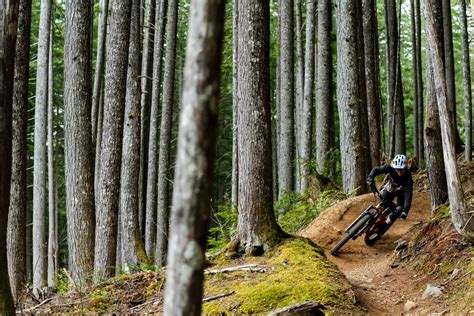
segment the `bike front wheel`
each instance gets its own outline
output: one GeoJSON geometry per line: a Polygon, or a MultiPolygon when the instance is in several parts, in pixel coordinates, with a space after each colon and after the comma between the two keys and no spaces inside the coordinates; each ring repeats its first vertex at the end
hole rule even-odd
{"type": "Polygon", "coordinates": [[[367,213],[359,219],[359,220],[351,229],[347,231],[345,235],[336,245],[331,251],[331,255],[337,256],[339,251],[341,247],[345,245],[349,239],[353,238],[372,218],[372,216],[371,215],[367,213]]]}

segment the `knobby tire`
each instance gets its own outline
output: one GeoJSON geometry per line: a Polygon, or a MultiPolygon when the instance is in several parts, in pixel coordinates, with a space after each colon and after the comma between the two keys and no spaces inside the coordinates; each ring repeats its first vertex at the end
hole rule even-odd
{"type": "Polygon", "coordinates": [[[346,244],[349,239],[353,238],[358,231],[372,218],[370,214],[365,214],[364,216],[359,219],[359,220],[345,235],[336,245],[331,251],[331,255],[337,256],[338,252],[339,249],[346,244]]]}

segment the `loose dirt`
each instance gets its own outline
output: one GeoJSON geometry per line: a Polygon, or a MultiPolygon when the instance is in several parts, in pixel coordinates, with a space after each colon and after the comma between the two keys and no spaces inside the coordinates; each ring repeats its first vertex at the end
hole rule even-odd
{"type": "Polygon", "coordinates": [[[402,242],[411,228],[429,220],[431,205],[430,192],[414,192],[412,207],[406,220],[397,220],[383,237],[372,246],[366,246],[361,235],[357,240],[350,240],[341,248],[339,257],[335,257],[330,254],[330,249],[342,238],[345,229],[370,203],[375,205],[378,201],[374,195],[370,194],[354,197],[336,204],[327,209],[300,234],[314,241],[324,248],[328,259],[335,263],[344,274],[353,286],[355,296],[363,310],[370,315],[385,315],[445,313],[450,313],[444,298],[437,298],[421,299],[427,284],[436,284],[436,280],[429,276],[420,275],[408,266],[398,266],[395,249],[398,243],[402,242]],[[417,305],[408,311],[403,309],[409,300],[417,305]]]}

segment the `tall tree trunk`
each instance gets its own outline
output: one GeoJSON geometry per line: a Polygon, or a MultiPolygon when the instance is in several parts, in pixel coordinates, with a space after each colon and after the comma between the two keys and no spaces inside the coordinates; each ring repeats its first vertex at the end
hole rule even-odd
{"type": "Polygon", "coordinates": [[[232,204],[233,208],[237,209],[238,201],[238,179],[239,175],[238,170],[238,106],[239,102],[238,97],[238,65],[237,61],[238,47],[238,27],[237,23],[238,15],[238,11],[237,9],[239,0],[234,0],[233,9],[233,27],[232,25],[233,33],[233,54],[232,58],[233,68],[233,75],[232,79],[233,89],[232,88],[233,93],[232,116],[233,120],[232,157],[232,204]]]}
{"type": "Polygon", "coordinates": [[[146,261],[146,255],[140,232],[138,219],[139,171],[140,163],[139,151],[140,129],[140,79],[139,75],[141,70],[140,41],[140,22],[139,17],[140,13],[139,0],[133,0],[132,5],[129,57],[127,79],[127,87],[126,104],[124,121],[123,144],[121,174],[121,188],[120,192],[121,202],[120,206],[121,218],[121,237],[122,235],[121,250],[122,258],[121,262],[124,269],[146,261]]]}
{"type": "Polygon", "coordinates": [[[451,0],[442,0],[443,24],[443,34],[444,52],[444,65],[446,80],[447,97],[446,101],[448,102],[448,110],[447,114],[449,118],[450,123],[454,127],[455,147],[457,153],[462,153],[461,144],[462,142],[459,135],[457,127],[456,100],[455,75],[454,58],[453,36],[452,29],[451,0]]]}
{"type": "Polygon", "coordinates": [[[98,130],[98,122],[101,90],[103,89],[104,61],[105,63],[105,49],[107,29],[107,22],[108,14],[109,0],[99,0],[99,5],[100,9],[98,21],[98,25],[97,50],[94,80],[93,88],[92,103],[92,145],[95,150],[98,130]]]}
{"type": "Polygon", "coordinates": [[[331,163],[330,152],[334,147],[334,128],[335,130],[334,119],[333,86],[332,80],[333,75],[331,40],[332,20],[331,0],[318,1],[318,55],[317,60],[318,64],[317,69],[316,98],[317,107],[316,114],[316,154],[317,170],[319,173],[329,175],[332,169],[331,163]]]}
{"type": "Polygon", "coordinates": [[[169,219],[169,177],[171,146],[171,132],[174,103],[174,86],[176,55],[176,44],[178,17],[178,0],[170,0],[167,11],[165,60],[163,86],[163,103],[161,115],[160,136],[160,142],[158,168],[157,195],[157,227],[156,250],[156,264],[159,266],[166,266],[169,219]]]}
{"type": "Polygon", "coordinates": [[[455,148],[455,131],[456,127],[452,125],[452,121],[449,115],[449,109],[447,82],[443,63],[441,38],[436,33],[436,24],[434,16],[433,2],[425,0],[425,20],[427,40],[429,44],[430,49],[428,53],[431,59],[438,102],[443,148],[443,156],[445,163],[446,176],[448,184],[448,193],[450,205],[452,222],[458,233],[470,241],[474,243],[474,217],[469,210],[466,204],[457,167],[455,148]]]}
{"type": "Polygon", "coordinates": [[[100,172],[98,188],[98,201],[96,219],[97,223],[96,227],[95,258],[94,267],[95,273],[93,280],[98,281],[102,277],[109,277],[113,275],[114,271],[112,267],[116,264],[117,224],[118,211],[119,207],[120,173],[122,148],[123,124],[125,102],[130,24],[131,5],[129,1],[112,0],[110,10],[109,35],[107,39],[104,110],[103,131],[100,158],[100,172]]]}
{"type": "Polygon", "coordinates": [[[446,179],[445,168],[442,151],[441,131],[440,126],[438,106],[438,102],[436,98],[432,66],[429,58],[427,58],[427,77],[426,98],[427,106],[426,104],[425,141],[425,145],[427,165],[427,171],[430,187],[432,206],[432,211],[447,201],[448,195],[446,179]]]}
{"type": "Polygon", "coordinates": [[[8,268],[10,279],[11,290],[14,300],[17,301],[26,281],[26,230],[27,194],[27,155],[28,95],[29,68],[30,56],[31,14],[31,0],[22,0],[19,5],[18,28],[18,33],[16,45],[16,55],[14,73],[12,128],[12,163],[12,170],[7,235],[7,248],[8,268]]]}
{"type": "MultiPolygon", "coordinates": [[[[434,83],[433,70],[430,56],[428,54],[426,62],[427,79],[426,96],[426,103],[425,144],[428,178],[429,178],[432,203],[432,211],[446,202],[448,195],[444,161],[442,151],[441,131],[439,118],[438,103],[434,83]]],[[[439,37],[442,38],[442,12],[440,0],[433,1],[433,12],[439,37]]]]}
{"type": "Polygon", "coordinates": [[[365,0],[362,2],[364,42],[365,62],[366,92],[367,100],[368,126],[370,145],[370,162],[371,166],[379,165],[381,160],[381,125],[379,89],[380,87],[378,79],[379,68],[377,56],[379,55],[378,48],[378,44],[376,10],[376,4],[374,0],[365,0]]]}
{"type": "Polygon", "coordinates": [[[18,1],[3,0],[0,6],[0,46],[2,49],[2,54],[0,54],[0,157],[4,157],[0,161],[0,314],[9,315],[15,315],[15,309],[11,292],[8,271],[6,238],[7,240],[7,224],[10,195],[12,164],[11,156],[12,158],[12,112],[13,90],[13,82],[15,59],[15,47],[17,30],[18,12],[18,1]]]}
{"type": "Polygon", "coordinates": [[[47,125],[48,131],[47,135],[48,151],[48,219],[49,223],[48,232],[48,257],[47,280],[48,287],[54,288],[56,282],[55,280],[57,272],[58,252],[58,234],[57,211],[55,166],[54,161],[54,141],[53,137],[54,127],[54,114],[53,110],[54,104],[54,91],[53,68],[53,25],[51,25],[49,49],[48,80],[48,121],[47,125]]]}
{"type": "Polygon", "coordinates": [[[239,251],[251,255],[260,255],[266,252],[282,238],[283,233],[276,222],[273,209],[272,188],[272,170],[270,108],[270,89],[269,54],[270,36],[269,23],[270,13],[268,0],[257,1],[245,0],[239,0],[238,7],[238,62],[239,68],[238,77],[239,111],[238,115],[239,127],[238,143],[239,149],[239,190],[238,219],[236,245],[239,251]]]}
{"type": "Polygon", "coordinates": [[[423,90],[422,63],[421,50],[422,50],[421,45],[421,17],[420,0],[415,0],[415,9],[416,15],[415,19],[416,29],[416,48],[417,50],[415,55],[416,63],[415,61],[417,74],[416,78],[417,80],[416,89],[418,90],[417,94],[418,100],[417,102],[418,106],[418,126],[417,124],[418,129],[416,133],[416,139],[418,143],[418,147],[419,151],[417,155],[420,161],[423,162],[425,159],[425,151],[423,150],[424,144],[424,113],[423,90]]]}
{"type": "Polygon", "coordinates": [[[361,118],[361,110],[359,81],[358,48],[357,35],[356,6],[356,0],[338,0],[336,11],[338,63],[337,66],[337,94],[340,123],[340,134],[341,162],[343,178],[343,190],[347,193],[356,190],[360,192],[364,192],[366,188],[365,179],[366,178],[365,155],[363,152],[361,118]]]}
{"type": "Polygon", "coordinates": [[[150,128],[148,146],[147,190],[146,199],[145,249],[148,256],[154,256],[156,241],[156,221],[157,195],[158,151],[158,130],[159,114],[161,83],[163,49],[164,33],[164,28],[166,19],[167,5],[168,0],[161,0],[160,5],[157,5],[155,24],[154,47],[154,55],[152,93],[150,120],[150,128]]]}
{"type": "Polygon", "coordinates": [[[200,315],[203,290],[203,271],[205,264],[205,250],[207,242],[207,232],[210,209],[210,193],[212,184],[215,154],[217,115],[217,106],[219,102],[219,79],[223,32],[224,28],[224,0],[195,0],[191,2],[190,23],[188,38],[184,86],[178,141],[178,150],[173,197],[168,262],[169,266],[166,277],[165,314],[172,315],[200,315]]]}
{"type": "Polygon", "coordinates": [[[301,177],[301,191],[305,191],[308,187],[309,183],[309,166],[312,156],[312,115],[314,92],[315,44],[315,29],[316,3],[313,1],[308,1],[306,7],[306,34],[305,57],[304,90],[304,97],[302,111],[301,134],[301,177]]]}
{"type": "Polygon", "coordinates": [[[47,282],[46,237],[46,155],[47,117],[48,81],[48,64],[51,15],[51,0],[42,0],[38,40],[37,70],[36,81],[36,89],[34,135],[34,163],[33,186],[33,292],[38,296],[38,291],[46,286],[47,282]]]}
{"type": "Polygon", "coordinates": [[[387,121],[389,140],[389,154],[392,158],[396,154],[402,154],[406,152],[405,129],[405,119],[403,101],[403,92],[401,76],[400,49],[399,27],[396,4],[396,0],[385,0],[385,16],[387,33],[388,79],[388,88],[387,113],[388,123],[387,121]]]}
{"type": "Polygon", "coordinates": [[[303,153],[302,144],[303,105],[304,99],[304,78],[305,74],[304,53],[304,32],[302,18],[303,20],[302,5],[302,0],[296,0],[295,5],[294,17],[295,23],[294,35],[295,47],[295,61],[296,67],[294,93],[295,91],[294,103],[295,101],[294,110],[294,125],[293,129],[294,137],[294,162],[292,163],[295,167],[294,178],[294,189],[297,191],[301,191],[302,179],[302,157],[303,153]]]}
{"type": "Polygon", "coordinates": [[[363,10],[361,1],[356,1],[356,14],[357,30],[358,34],[357,39],[357,45],[359,77],[360,116],[360,122],[361,126],[363,150],[365,162],[365,174],[368,174],[372,168],[371,164],[370,141],[368,121],[367,93],[365,71],[366,71],[365,62],[364,37],[365,37],[363,27],[363,10]]]}
{"type": "Polygon", "coordinates": [[[463,55],[463,77],[464,95],[464,99],[465,131],[465,158],[468,162],[472,160],[472,102],[471,81],[470,68],[469,45],[468,33],[467,26],[466,7],[465,0],[460,0],[460,13],[461,35],[461,40],[463,55]]]}
{"type": "Polygon", "coordinates": [[[91,113],[90,109],[91,103],[92,88],[90,82],[91,65],[90,34],[89,30],[92,18],[90,7],[90,0],[66,2],[64,66],[64,114],[66,198],[69,270],[74,283],[70,286],[81,288],[88,283],[88,279],[93,270],[94,259],[93,254],[95,228],[94,189],[94,160],[92,142],[91,113]]]}
{"type": "Polygon", "coordinates": [[[293,0],[280,1],[281,9],[281,31],[280,54],[280,134],[279,171],[278,175],[279,183],[279,196],[281,197],[285,192],[289,192],[293,190],[293,174],[294,146],[295,142],[294,137],[294,128],[295,124],[294,115],[294,25],[294,9],[293,0]]]}
{"type": "Polygon", "coordinates": [[[146,197],[147,177],[148,155],[148,140],[150,121],[151,94],[153,63],[153,46],[154,38],[155,14],[156,0],[146,0],[145,19],[143,29],[144,33],[142,46],[143,48],[141,68],[141,94],[140,107],[141,111],[140,118],[140,162],[139,185],[139,222],[141,233],[144,237],[145,233],[146,211],[146,197]]]}
{"type": "Polygon", "coordinates": [[[419,154],[422,148],[419,147],[418,135],[417,134],[419,129],[417,124],[420,124],[419,115],[419,99],[418,94],[419,90],[418,83],[418,73],[417,71],[418,67],[417,63],[418,61],[416,57],[418,49],[417,47],[418,41],[417,42],[416,21],[416,16],[415,5],[414,0],[410,0],[410,17],[411,25],[412,45],[413,67],[413,81],[414,85],[413,94],[413,137],[414,155],[418,160],[420,156],[419,154]]]}

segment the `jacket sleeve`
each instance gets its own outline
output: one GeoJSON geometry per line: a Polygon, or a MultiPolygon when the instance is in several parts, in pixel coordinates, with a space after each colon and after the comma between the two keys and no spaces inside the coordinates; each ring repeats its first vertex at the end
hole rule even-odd
{"type": "Polygon", "coordinates": [[[411,173],[404,189],[404,212],[408,214],[409,211],[411,207],[413,191],[413,181],[411,175],[411,173]]]}
{"type": "Polygon", "coordinates": [[[368,176],[368,179],[374,180],[376,176],[380,175],[381,174],[386,174],[390,172],[390,166],[386,164],[386,165],[379,166],[372,169],[368,176]]]}

